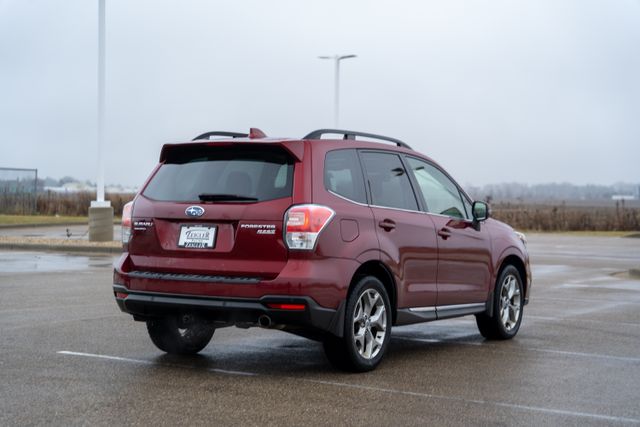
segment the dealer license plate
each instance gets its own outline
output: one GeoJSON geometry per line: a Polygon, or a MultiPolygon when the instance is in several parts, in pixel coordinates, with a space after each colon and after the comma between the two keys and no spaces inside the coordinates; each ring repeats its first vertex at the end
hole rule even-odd
{"type": "Polygon", "coordinates": [[[217,228],[214,226],[190,225],[182,225],[178,243],[178,247],[187,248],[206,249],[215,247],[215,241],[217,228]]]}

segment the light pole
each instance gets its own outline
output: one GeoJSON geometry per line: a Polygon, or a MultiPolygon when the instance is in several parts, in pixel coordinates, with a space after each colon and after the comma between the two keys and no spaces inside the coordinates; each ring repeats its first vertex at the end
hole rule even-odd
{"type": "Polygon", "coordinates": [[[96,203],[104,203],[104,168],[103,155],[105,115],[105,24],[105,0],[99,0],[98,43],[98,103],[97,107],[98,115],[98,169],[96,203]]]}
{"type": "Polygon", "coordinates": [[[113,240],[113,209],[109,201],[105,201],[104,180],[104,152],[105,126],[105,18],[106,0],[98,0],[98,72],[97,78],[98,82],[97,123],[97,165],[96,200],[91,202],[89,209],[89,241],[108,241],[113,240]]]}
{"type": "Polygon", "coordinates": [[[334,126],[337,128],[339,125],[339,85],[340,65],[340,61],[346,59],[352,58],[356,58],[357,55],[352,54],[350,55],[344,55],[322,56],[317,57],[320,59],[327,59],[334,60],[335,64],[334,92],[334,126]]]}

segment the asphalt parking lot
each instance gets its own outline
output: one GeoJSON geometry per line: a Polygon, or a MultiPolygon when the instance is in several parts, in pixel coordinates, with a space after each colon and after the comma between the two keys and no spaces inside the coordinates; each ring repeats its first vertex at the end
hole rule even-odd
{"type": "Polygon", "coordinates": [[[533,261],[534,287],[519,335],[510,342],[485,342],[478,333],[472,317],[397,328],[393,332],[390,351],[377,371],[364,374],[346,374],[335,371],[326,361],[320,344],[273,330],[227,328],[216,331],[212,342],[198,357],[173,357],[162,354],[149,340],[144,326],[118,310],[111,291],[112,256],[33,252],[0,252],[0,425],[118,425],[122,424],[257,425],[601,425],[640,424],[640,281],[626,274],[630,268],[640,268],[640,239],[631,238],[531,235],[529,245],[533,261]]]}

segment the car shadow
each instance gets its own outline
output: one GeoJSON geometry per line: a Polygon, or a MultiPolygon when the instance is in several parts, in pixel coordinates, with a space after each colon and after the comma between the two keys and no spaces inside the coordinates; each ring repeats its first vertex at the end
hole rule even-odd
{"type": "MultiPolygon", "coordinates": [[[[182,355],[160,354],[152,359],[155,364],[172,368],[184,368],[223,374],[237,375],[302,376],[313,376],[321,374],[346,374],[332,366],[326,358],[321,343],[293,336],[280,338],[274,338],[267,340],[258,340],[258,344],[235,344],[226,346],[216,345],[215,340],[198,355],[182,355]]],[[[444,354],[451,354],[452,350],[464,346],[465,351],[472,351],[474,345],[482,345],[483,340],[479,334],[461,335],[447,339],[434,338],[434,334],[401,333],[392,335],[383,363],[377,369],[393,369],[399,364],[422,364],[430,358],[438,359],[444,354]]]]}

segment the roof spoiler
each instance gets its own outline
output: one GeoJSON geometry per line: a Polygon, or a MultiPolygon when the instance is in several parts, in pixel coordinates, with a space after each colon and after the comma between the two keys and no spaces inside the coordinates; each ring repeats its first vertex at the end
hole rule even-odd
{"type": "Polygon", "coordinates": [[[250,132],[248,134],[244,133],[225,131],[212,131],[204,133],[191,140],[194,141],[201,140],[203,139],[208,140],[216,136],[222,137],[241,138],[258,139],[262,138],[266,138],[267,136],[264,132],[257,128],[250,128],[250,132]]]}
{"type": "MultiPolygon", "coordinates": [[[[252,140],[253,139],[259,140],[268,137],[264,132],[257,128],[251,128],[248,134],[236,132],[224,131],[212,131],[201,134],[192,140],[192,143],[170,144],[165,144],[162,148],[160,156],[160,162],[165,162],[171,150],[183,148],[188,145],[197,145],[202,143],[202,140],[208,140],[212,143],[219,145],[242,143],[250,143],[251,141],[234,142],[233,140],[239,138],[252,140]],[[218,136],[228,139],[216,139],[212,140],[209,138],[218,136]]],[[[304,152],[304,146],[297,141],[283,141],[278,143],[297,160],[301,162],[304,152]]],[[[278,142],[276,141],[268,141],[271,142],[278,142]]]]}

